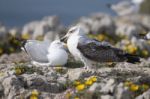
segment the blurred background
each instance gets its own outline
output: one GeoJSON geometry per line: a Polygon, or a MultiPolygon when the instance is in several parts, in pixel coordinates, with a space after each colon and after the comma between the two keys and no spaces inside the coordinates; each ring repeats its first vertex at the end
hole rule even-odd
{"type": "Polygon", "coordinates": [[[104,12],[114,15],[113,11],[112,11],[108,8],[106,6],[107,3],[115,3],[121,0],[93,0],[95,1],[89,0],[60,0],[37,0],[0,0],[0,21],[8,26],[23,26],[24,24],[33,20],[39,20],[45,16],[53,15],[57,15],[60,17],[62,22],[68,25],[69,24],[78,18],[82,16],[86,16],[92,13],[97,12],[104,12]]]}
{"type": "MultiPolygon", "coordinates": [[[[150,0],[0,0],[0,99],[150,99],[150,0]],[[27,53],[20,49],[27,40],[39,40],[40,43],[36,43],[35,46],[43,46],[44,52],[51,42],[65,35],[70,27],[77,24],[79,24],[81,28],[85,31],[85,34],[90,38],[99,40],[100,42],[105,41],[118,48],[130,54],[140,57],[140,63],[132,64],[125,62],[120,62],[101,64],[91,69],[86,70],[82,68],[83,64],[74,60],[69,53],[69,60],[65,66],[56,66],[56,68],[52,66],[39,66],[32,64],[32,60],[29,54],[36,55],[39,60],[39,53],[43,55],[42,51],[37,53],[27,53]]],[[[34,47],[37,52],[38,50],[31,43],[30,47],[34,47]]],[[[47,58],[45,53],[43,57],[47,58]]]]}
{"type": "Polygon", "coordinates": [[[76,24],[80,24],[85,31],[88,36],[92,38],[95,38],[101,41],[107,41],[115,46],[123,49],[133,54],[138,54],[138,55],[149,57],[150,48],[146,40],[144,43],[140,40],[140,36],[144,37],[150,30],[150,16],[149,18],[150,10],[150,0],[93,0],[60,0],[4,0],[0,0],[0,40],[1,38],[0,47],[0,54],[2,55],[3,53],[8,54],[15,52],[20,52],[21,41],[28,39],[34,39],[47,41],[52,42],[52,41],[61,37],[66,33],[69,27],[76,24]],[[144,53],[140,51],[144,49],[144,53]],[[139,42],[139,45],[134,43],[139,42]]]}

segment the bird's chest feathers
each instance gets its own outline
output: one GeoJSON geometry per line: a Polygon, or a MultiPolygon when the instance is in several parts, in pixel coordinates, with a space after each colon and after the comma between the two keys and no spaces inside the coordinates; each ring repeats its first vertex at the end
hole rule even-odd
{"type": "Polygon", "coordinates": [[[80,52],[77,48],[79,37],[77,36],[72,35],[71,38],[70,36],[67,42],[68,48],[71,54],[73,54],[73,56],[79,57],[79,54],[80,52]]]}

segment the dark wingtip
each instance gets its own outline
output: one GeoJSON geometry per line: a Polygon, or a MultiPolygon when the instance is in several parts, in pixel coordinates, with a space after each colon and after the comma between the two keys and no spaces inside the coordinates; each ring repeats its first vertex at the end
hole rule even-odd
{"type": "Polygon", "coordinates": [[[27,53],[25,46],[25,45],[27,42],[27,40],[23,40],[21,43],[21,45],[26,53],[27,53]]]}
{"type": "Polygon", "coordinates": [[[23,47],[24,47],[27,41],[28,40],[24,40],[21,42],[22,46],[23,47]]]}
{"type": "Polygon", "coordinates": [[[140,59],[141,58],[135,55],[129,54],[125,54],[126,58],[127,58],[127,62],[134,64],[142,62],[140,60],[140,59]]]}

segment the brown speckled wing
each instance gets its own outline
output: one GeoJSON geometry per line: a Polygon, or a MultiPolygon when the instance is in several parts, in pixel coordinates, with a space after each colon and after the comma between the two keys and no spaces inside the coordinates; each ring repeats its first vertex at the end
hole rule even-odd
{"type": "Polygon", "coordinates": [[[117,48],[115,48],[111,46],[102,44],[102,43],[95,40],[90,41],[92,42],[84,43],[78,43],[78,46],[77,47],[83,55],[84,56],[89,59],[94,61],[101,62],[121,62],[126,60],[126,57],[124,57],[125,53],[121,50],[117,48]]]}

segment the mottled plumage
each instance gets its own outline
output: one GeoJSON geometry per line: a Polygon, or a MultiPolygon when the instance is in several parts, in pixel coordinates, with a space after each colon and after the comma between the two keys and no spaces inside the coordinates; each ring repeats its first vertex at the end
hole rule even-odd
{"type": "Polygon", "coordinates": [[[95,62],[103,63],[101,62],[122,62],[126,61],[131,63],[135,63],[140,61],[139,57],[132,55],[129,54],[118,48],[116,48],[112,46],[107,42],[101,42],[97,40],[88,38],[84,33],[84,32],[81,27],[76,26],[76,27],[71,28],[68,33],[67,33],[65,37],[62,38],[62,40],[63,42],[63,39],[68,38],[67,41],[68,48],[70,52],[75,58],[75,59],[79,59],[83,62],[86,67],[88,66],[92,66],[95,62]]]}
{"type": "Polygon", "coordinates": [[[84,56],[89,59],[94,61],[103,62],[121,62],[127,59],[124,57],[123,56],[125,53],[121,50],[117,48],[112,47],[108,45],[105,45],[101,43],[94,40],[90,41],[92,42],[84,43],[78,43],[78,46],[77,47],[83,55],[84,56]]]}

